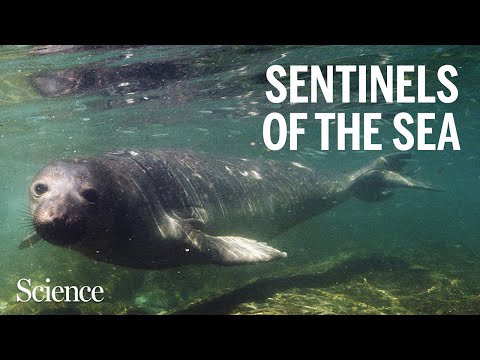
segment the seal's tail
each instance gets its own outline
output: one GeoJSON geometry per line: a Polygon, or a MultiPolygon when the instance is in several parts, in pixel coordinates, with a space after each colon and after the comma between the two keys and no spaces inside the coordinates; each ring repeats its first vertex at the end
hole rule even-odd
{"type": "Polygon", "coordinates": [[[394,153],[380,157],[373,162],[350,175],[351,184],[351,189],[353,190],[354,196],[362,200],[372,202],[377,201],[381,201],[388,198],[394,194],[388,189],[399,187],[411,188],[432,191],[444,191],[444,190],[410,178],[399,173],[407,163],[406,160],[412,157],[411,153],[394,153]]]}

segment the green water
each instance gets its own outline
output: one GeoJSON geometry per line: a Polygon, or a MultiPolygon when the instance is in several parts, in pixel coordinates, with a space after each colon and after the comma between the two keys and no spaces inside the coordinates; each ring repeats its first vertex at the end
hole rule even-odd
{"type": "MultiPolygon", "coordinates": [[[[480,211],[480,152],[477,145],[480,133],[480,47],[462,46],[162,46],[86,49],[42,55],[31,53],[32,46],[2,46],[0,53],[0,314],[68,313],[101,314],[158,314],[181,313],[250,314],[423,314],[480,313],[480,243],[478,215],[480,211]],[[313,112],[382,112],[381,135],[386,153],[395,149],[387,140],[394,137],[393,116],[400,111],[437,113],[432,139],[437,139],[444,112],[454,112],[462,150],[458,151],[413,151],[418,170],[414,176],[447,189],[443,194],[400,190],[387,202],[367,203],[354,199],[273,239],[270,244],[289,253],[288,259],[258,265],[226,267],[212,265],[188,266],[159,271],[134,270],[96,262],[72,251],[41,242],[26,250],[18,250],[18,244],[28,232],[26,212],[30,181],[38,170],[50,161],[62,157],[92,155],[114,149],[186,149],[219,155],[295,161],[313,167],[343,170],[357,168],[380,154],[367,151],[337,151],[319,152],[319,126],[313,119],[313,112]],[[460,98],[453,104],[352,104],[275,105],[268,102],[264,92],[271,89],[265,78],[265,70],[272,64],[424,65],[434,71],[444,64],[455,65],[459,74],[455,80],[460,98]],[[98,304],[16,303],[17,281],[26,276],[35,284],[43,284],[46,276],[59,285],[102,285],[105,289],[105,300],[98,304]],[[284,113],[306,111],[311,117],[303,123],[307,134],[300,139],[298,151],[267,151],[262,138],[263,119],[272,111],[284,113]],[[53,74],[79,74],[86,79],[68,94],[46,95],[33,85],[33,79],[53,74]]],[[[436,76],[427,76],[427,90],[436,90],[436,76]]]]}

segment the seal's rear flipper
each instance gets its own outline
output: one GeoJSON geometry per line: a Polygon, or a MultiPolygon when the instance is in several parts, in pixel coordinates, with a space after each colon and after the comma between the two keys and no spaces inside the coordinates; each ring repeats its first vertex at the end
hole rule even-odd
{"type": "Polygon", "coordinates": [[[249,264],[269,261],[278,258],[285,258],[287,254],[265,244],[247,238],[230,236],[210,236],[198,231],[192,231],[188,234],[188,238],[192,245],[204,255],[211,259],[212,262],[223,265],[249,264]]]}
{"type": "Polygon", "coordinates": [[[401,187],[431,191],[444,191],[444,189],[438,188],[400,174],[398,171],[401,171],[406,164],[405,160],[411,158],[411,153],[393,153],[379,158],[372,163],[357,171],[350,176],[352,189],[355,197],[365,201],[383,201],[394,194],[387,189],[401,187]]]}
{"type": "Polygon", "coordinates": [[[21,250],[27,248],[34,246],[32,245],[34,244],[42,240],[42,239],[36,232],[33,233],[29,235],[20,243],[18,248],[21,250]]]}

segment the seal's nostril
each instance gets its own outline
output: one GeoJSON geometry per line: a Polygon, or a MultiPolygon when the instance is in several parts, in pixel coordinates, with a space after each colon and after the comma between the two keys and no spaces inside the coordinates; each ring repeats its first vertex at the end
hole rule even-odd
{"type": "Polygon", "coordinates": [[[98,199],[99,195],[97,190],[93,188],[87,188],[89,189],[85,189],[81,192],[81,196],[88,202],[92,204],[96,203],[98,199]]]}

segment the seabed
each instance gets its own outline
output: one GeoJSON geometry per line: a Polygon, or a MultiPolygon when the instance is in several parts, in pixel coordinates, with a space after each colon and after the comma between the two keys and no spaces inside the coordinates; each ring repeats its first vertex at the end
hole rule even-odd
{"type": "MultiPolygon", "coordinates": [[[[213,275],[208,267],[199,271],[198,267],[189,267],[175,273],[180,277],[172,280],[169,286],[158,288],[158,284],[167,284],[167,279],[174,272],[142,272],[96,263],[88,273],[92,278],[101,274],[107,297],[103,303],[74,304],[16,303],[14,293],[7,299],[0,299],[0,314],[221,314],[244,315],[297,314],[301,315],[368,314],[480,314],[480,280],[478,273],[480,258],[474,249],[462,243],[455,244],[435,242],[426,242],[422,246],[408,249],[394,245],[389,249],[374,253],[344,252],[317,262],[311,262],[304,266],[299,265],[278,267],[265,277],[261,277],[252,270],[250,280],[246,277],[241,285],[233,282],[227,268],[216,268],[213,275]],[[192,284],[197,284],[197,289],[192,289],[192,284]]],[[[38,279],[45,275],[40,269],[31,278],[38,279]]],[[[259,269],[269,269],[267,263],[259,269]]],[[[16,279],[7,279],[13,285],[16,279]]]]}

